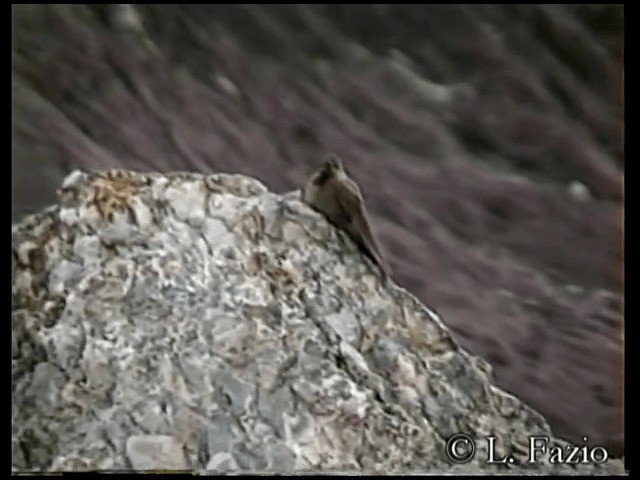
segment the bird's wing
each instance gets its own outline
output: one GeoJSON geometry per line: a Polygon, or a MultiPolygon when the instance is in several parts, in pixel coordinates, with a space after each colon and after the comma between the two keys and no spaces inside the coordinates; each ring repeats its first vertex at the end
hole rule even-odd
{"type": "Polygon", "coordinates": [[[350,236],[358,243],[367,250],[385,272],[388,268],[384,262],[379,248],[368,223],[366,211],[362,197],[355,185],[350,185],[345,182],[339,182],[336,187],[340,189],[337,193],[336,197],[344,216],[350,219],[348,226],[350,236]]]}

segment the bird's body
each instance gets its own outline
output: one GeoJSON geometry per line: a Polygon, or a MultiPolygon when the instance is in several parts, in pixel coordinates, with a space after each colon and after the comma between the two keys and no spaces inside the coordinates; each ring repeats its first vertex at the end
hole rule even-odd
{"type": "Polygon", "coordinates": [[[383,259],[370,227],[363,198],[359,188],[355,182],[348,177],[339,159],[332,155],[324,163],[323,167],[311,177],[302,190],[302,199],[313,208],[324,214],[332,224],[346,232],[355,243],[380,267],[385,277],[389,275],[389,268],[383,259]]]}

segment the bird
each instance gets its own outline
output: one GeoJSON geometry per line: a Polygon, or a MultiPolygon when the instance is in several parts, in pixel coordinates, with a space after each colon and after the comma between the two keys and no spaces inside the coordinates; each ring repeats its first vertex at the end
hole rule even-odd
{"type": "Polygon", "coordinates": [[[322,167],[317,171],[313,173],[302,189],[302,200],[315,210],[325,215],[332,224],[345,232],[356,244],[380,269],[385,281],[391,276],[391,269],[384,260],[371,229],[363,197],[359,187],[348,175],[340,159],[333,153],[324,158],[322,167]]]}

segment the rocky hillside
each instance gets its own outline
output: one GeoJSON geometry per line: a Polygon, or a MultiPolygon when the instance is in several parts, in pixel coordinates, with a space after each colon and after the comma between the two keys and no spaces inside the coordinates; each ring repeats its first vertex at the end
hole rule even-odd
{"type": "Polygon", "coordinates": [[[17,470],[96,470],[319,471],[487,473],[504,472],[601,474],[623,472],[620,460],[588,465],[554,465],[541,453],[538,463],[530,464],[529,436],[548,437],[548,448],[566,448],[552,433],[542,416],[492,384],[490,365],[460,348],[439,318],[404,289],[383,281],[350,240],[300,200],[300,192],[275,195],[255,180],[237,175],[149,174],[115,171],[90,176],[77,171],[66,180],[60,192],[60,203],[16,225],[12,230],[14,247],[13,316],[12,466],[17,470]],[[446,457],[448,439],[459,433],[469,434],[477,445],[474,457],[460,465],[446,457]],[[512,458],[508,466],[486,464],[489,458],[512,458]],[[490,454],[488,436],[494,437],[496,451],[490,454]]]}
{"type": "Polygon", "coordinates": [[[278,193],[300,187],[326,151],[339,154],[361,187],[398,283],[439,313],[461,346],[491,363],[497,384],[543,413],[558,436],[578,443],[586,435],[590,445],[603,444],[619,455],[622,451],[622,219],[623,7],[613,5],[537,6],[124,6],[14,6],[12,44],[12,168],[14,222],[55,202],[55,189],[71,170],[122,167],[148,171],[230,172],[251,175],[278,193]]]}

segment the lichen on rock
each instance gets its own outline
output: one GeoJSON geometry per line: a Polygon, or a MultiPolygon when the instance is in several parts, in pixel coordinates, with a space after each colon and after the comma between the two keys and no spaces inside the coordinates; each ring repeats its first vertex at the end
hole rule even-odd
{"type": "Polygon", "coordinates": [[[14,471],[124,469],[224,471],[265,471],[460,472],[444,453],[448,437],[462,431],[478,440],[477,454],[464,471],[483,473],[524,470],[551,473],[604,473],[621,470],[617,462],[593,466],[527,465],[526,447],[529,435],[546,435],[558,446],[544,418],[515,398],[492,385],[489,364],[461,350],[439,317],[400,286],[382,284],[376,269],[345,236],[301,201],[296,191],[277,196],[256,180],[238,175],[113,171],[90,174],[74,171],[59,190],[59,203],[13,226],[12,389],[12,463],[14,471]],[[513,454],[515,463],[509,467],[487,464],[486,436],[496,435],[501,454],[513,454]]]}

